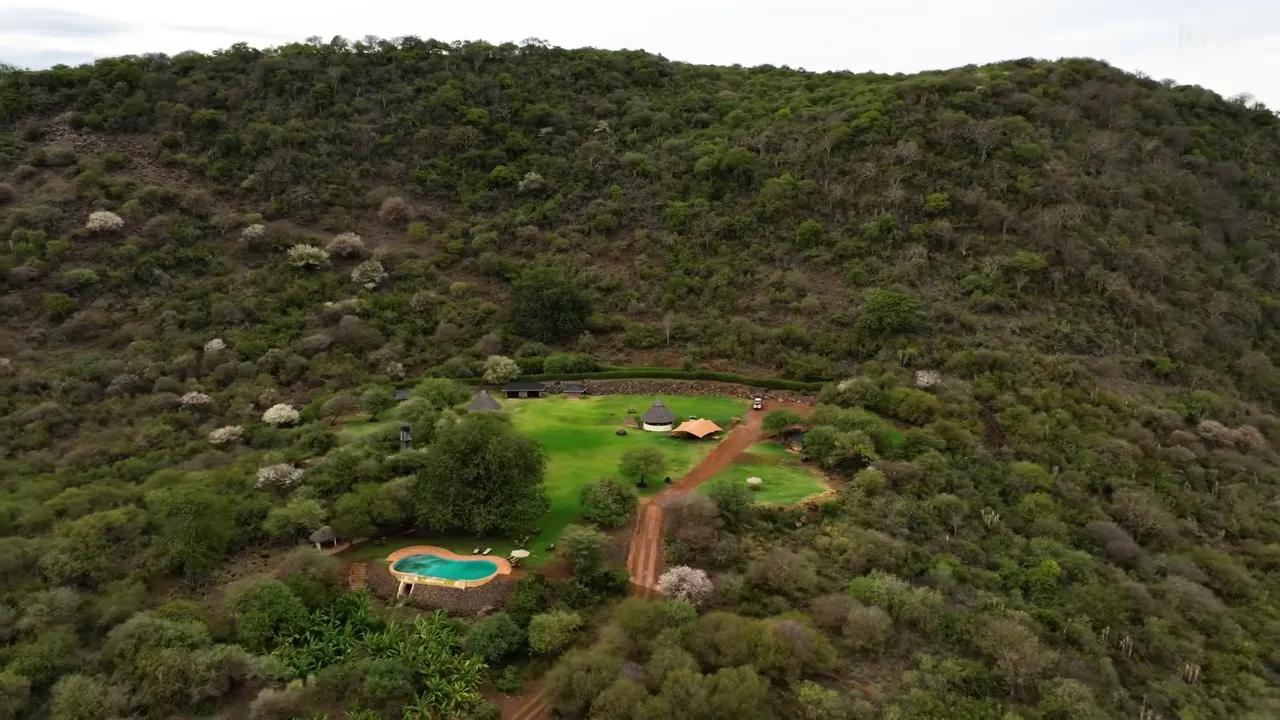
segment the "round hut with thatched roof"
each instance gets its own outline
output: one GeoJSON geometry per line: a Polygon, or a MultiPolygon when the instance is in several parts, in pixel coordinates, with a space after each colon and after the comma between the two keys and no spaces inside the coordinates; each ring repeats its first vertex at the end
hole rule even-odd
{"type": "Polygon", "coordinates": [[[656,398],[652,405],[641,417],[641,425],[644,430],[654,432],[670,432],[675,427],[675,416],[665,405],[660,398],[656,398]]]}

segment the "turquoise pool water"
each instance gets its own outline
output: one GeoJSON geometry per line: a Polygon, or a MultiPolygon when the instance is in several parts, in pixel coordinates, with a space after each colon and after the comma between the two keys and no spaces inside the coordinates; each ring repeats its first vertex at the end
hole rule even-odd
{"type": "Polygon", "coordinates": [[[391,568],[398,572],[449,580],[481,580],[497,573],[497,564],[488,560],[463,560],[449,559],[430,554],[417,554],[398,559],[391,568]]]}

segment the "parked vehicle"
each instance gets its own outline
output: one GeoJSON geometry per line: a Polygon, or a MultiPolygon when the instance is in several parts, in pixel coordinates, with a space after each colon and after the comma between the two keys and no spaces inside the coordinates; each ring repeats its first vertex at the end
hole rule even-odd
{"type": "Polygon", "coordinates": [[[756,397],[753,399],[752,408],[754,410],[761,410],[763,407],[763,397],[756,397]]]}

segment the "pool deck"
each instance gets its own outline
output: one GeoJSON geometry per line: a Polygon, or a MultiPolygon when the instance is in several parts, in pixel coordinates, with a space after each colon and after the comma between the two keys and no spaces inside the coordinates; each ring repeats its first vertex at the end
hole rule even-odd
{"type": "Polygon", "coordinates": [[[446,549],[434,546],[412,546],[396,550],[387,556],[388,572],[401,584],[398,594],[411,593],[413,585],[428,585],[466,589],[486,584],[499,575],[509,575],[513,572],[510,562],[505,558],[497,556],[472,554],[461,555],[446,549]],[[487,577],[476,580],[451,580],[395,571],[394,565],[398,560],[415,555],[433,555],[445,559],[467,561],[482,560],[492,562],[496,567],[495,573],[487,577]]]}

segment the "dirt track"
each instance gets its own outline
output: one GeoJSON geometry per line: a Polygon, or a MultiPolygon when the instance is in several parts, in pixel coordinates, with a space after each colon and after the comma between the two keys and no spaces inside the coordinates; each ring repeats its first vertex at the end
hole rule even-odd
{"type": "Polygon", "coordinates": [[[810,406],[794,403],[768,402],[765,410],[749,412],[746,422],[732,430],[698,465],[668,488],[641,505],[626,564],[631,577],[631,595],[645,597],[657,597],[656,584],[662,570],[664,550],[663,535],[663,505],[668,499],[693,490],[726,468],[738,457],[762,437],[762,423],[766,410],[789,409],[806,416],[811,410],[810,406]]]}
{"type": "MultiPolygon", "coordinates": [[[[763,411],[750,411],[745,423],[731,430],[723,440],[694,468],[662,492],[648,499],[640,507],[627,558],[627,568],[631,576],[631,596],[654,598],[660,596],[655,586],[662,570],[664,552],[663,531],[663,504],[668,499],[693,490],[729,466],[734,460],[762,437],[762,422],[767,410],[790,409],[804,416],[812,410],[811,406],[795,403],[767,402],[763,411]]],[[[536,690],[504,703],[502,717],[506,720],[541,720],[549,716],[550,707],[544,692],[536,690]]]]}

